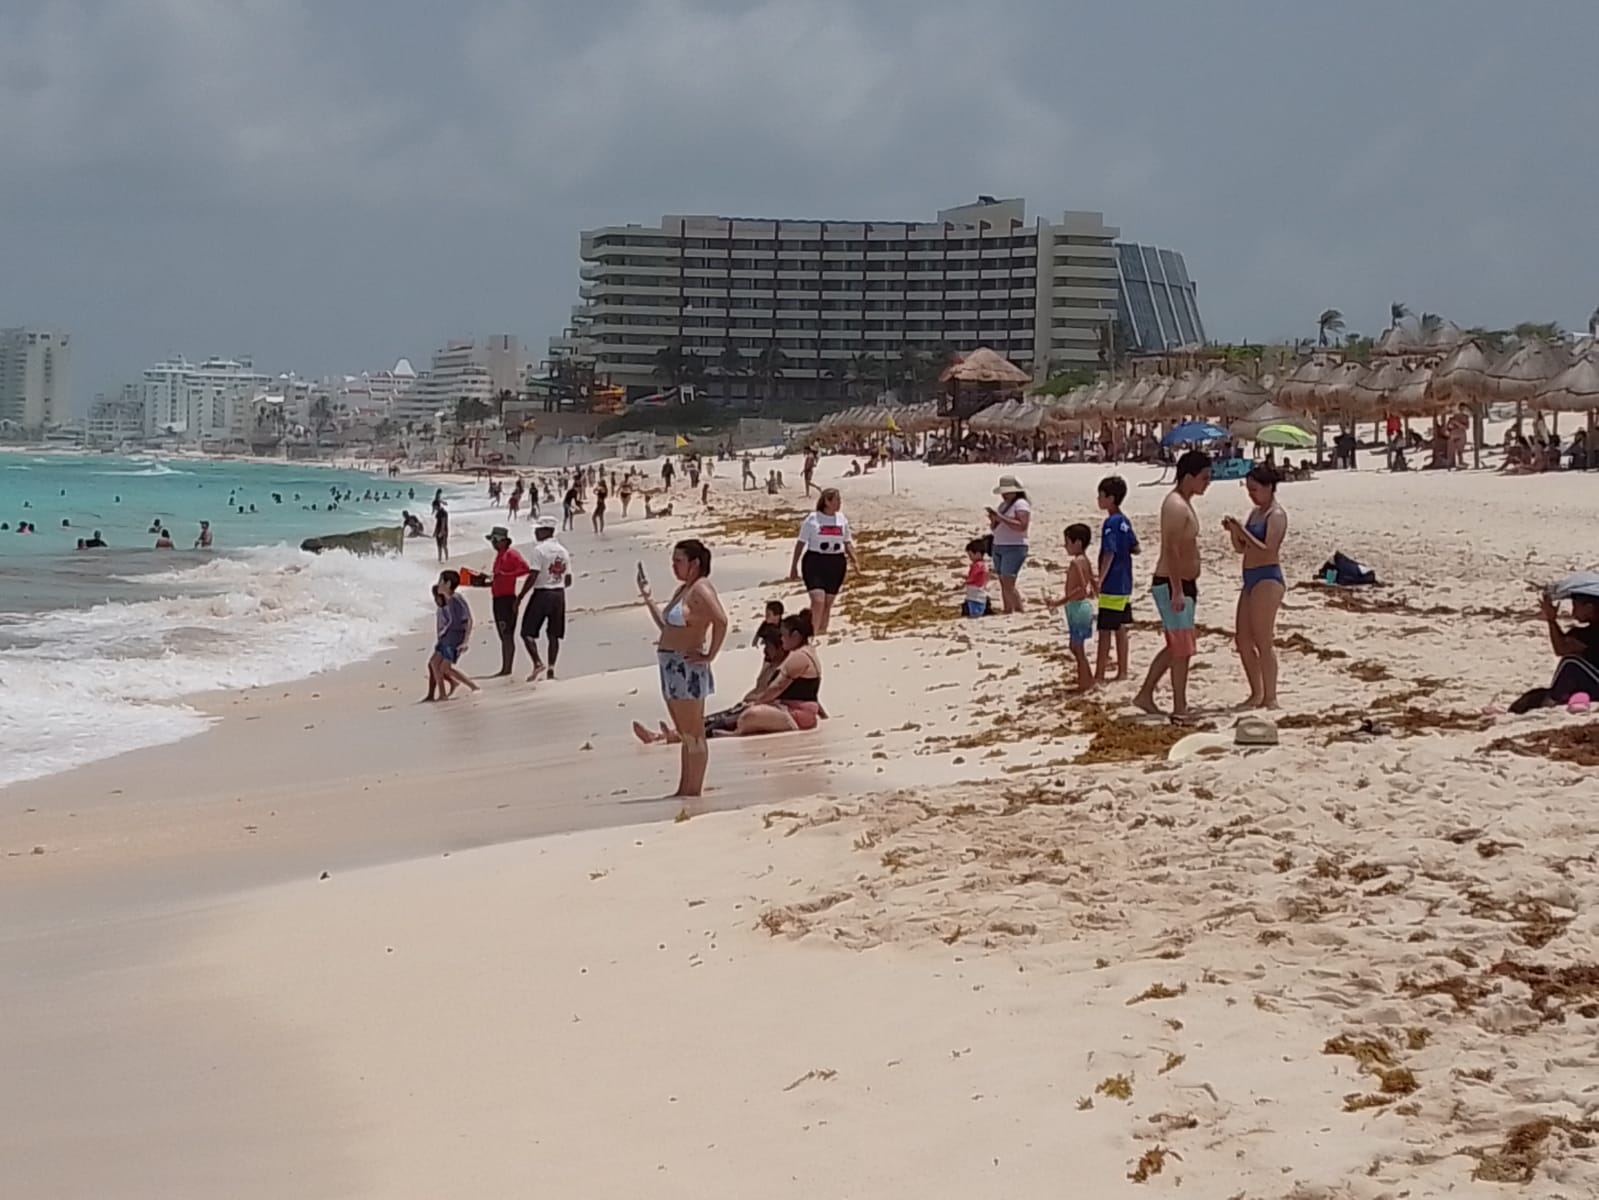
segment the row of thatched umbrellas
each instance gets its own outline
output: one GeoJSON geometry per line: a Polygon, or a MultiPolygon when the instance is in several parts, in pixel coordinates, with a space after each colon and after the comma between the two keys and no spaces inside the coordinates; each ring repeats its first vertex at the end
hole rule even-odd
{"type": "MultiPolygon", "coordinates": [[[[1120,381],[1101,380],[1056,397],[1034,396],[1004,400],[976,413],[967,424],[973,431],[1023,434],[1105,420],[1158,421],[1202,417],[1229,423],[1233,434],[1246,439],[1265,425],[1285,422],[1374,420],[1386,416],[1431,417],[1464,407],[1478,414],[1493,402],[1521,402],[1542,410],[1592,412],[1599,409],[1599,343],[1590,337],[1571,344],[1529,339],[1499,354],[1447,324],[1420,337],[1398,328],[1385,335],[1371,364],[1343,360],[1334,352],[1316,353],[1280,381],[1269,374],[1256,379],[1217,368],[1175,375],[1148,374],[1120,381]]],[[[923,431],[943,425],[933,404],[894,409],[867,406],[832,415],[822,423],[824,430],[844,432],[923,431]]]]}

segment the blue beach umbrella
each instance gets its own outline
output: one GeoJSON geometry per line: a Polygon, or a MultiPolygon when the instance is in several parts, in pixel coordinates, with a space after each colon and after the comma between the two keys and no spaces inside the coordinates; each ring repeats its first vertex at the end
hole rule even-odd
{"type": "Polygon", "coordinates": [[[1208,422],[1188,422],[1172,428],[1162,439],[1162,445],[1167,447],[1225,440],[1228,436],[1227,432],[1220,427],[1208,422]]]}

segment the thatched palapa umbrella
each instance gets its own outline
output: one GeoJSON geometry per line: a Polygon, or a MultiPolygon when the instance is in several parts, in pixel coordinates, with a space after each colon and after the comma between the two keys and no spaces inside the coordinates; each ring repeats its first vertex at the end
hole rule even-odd
{"type": "Polygon", "coordinates": [[[1499,399],[1520,402],[1533,401],[1540,391],[1570,365],[1562,348],[1539,339],[1526,340],[1503,360],[1489,370],[1489,379],[1493,392],[1499,399]]]}
{"type": "Polygon", "coordinates": [[[1434,369],[1424,364],[1419,365],[1404,373],[1390,392],[1387,403],[1387,411],[1401,417],[1428,415],[1439,411],[1439,404],[1432,390],[1434,369]]]}
{"type": "Polygon", "coordinates": [[[1268,401],[1229,425],[1229,431],[1240,440],[1253,440],[1260,430],[1273,425],[1292,425],[1313,434],[1316,424],[1295,415],[1274,403],[1268,401]]]}
{"type": "Polygon", "coordinates": [[[1557,411],[1584,411],[1587,415],[1586,452],[1588,465],[1595,462],[1596,413],[1599,409],[1599,357],[1591,352],[1579,357],[1538,394],[1537,403],[1557,411]]]}

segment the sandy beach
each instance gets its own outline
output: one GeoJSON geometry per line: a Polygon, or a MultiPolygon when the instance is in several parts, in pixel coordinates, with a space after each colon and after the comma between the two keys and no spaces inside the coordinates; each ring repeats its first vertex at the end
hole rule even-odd
{"type": "MultiPolygon", "coordinates": [[[[1128,513],[1143,540],[1131,681],[1079,699],[1054,614],[957,620],[959,572],[1000,468],[903,465],[857,479],[829,456],[817,480],[840,486],[865,559],[822,654],[828,719],[817,732],[713,742],[709,796],[678,821],[675,750],[637,745],[628,722],[662,719],[648,620],[631,600],[635,561],[663,580],[672,539],[703,534],[735,626],[717,670],[720,700],[737,700],[757,670],[749,634],[767,597],[801,598],[782,578],[803,505],[797,460],[782,461],[789,494],[739,493],[736,467],[721,466],[707,513],[679,487],[676,517],[569,536],[579,579],[560,681],[490,682],[483,696],[421,706],[423,635],[370,662],[293,685],[197,698],[217,724],[203,736],[0,790],[0,1156],[15,1196],[439,1197],[524,1195],[857,1197],[1131,1195],[1307,1200],[1597,1194],[1599,1093],[1590,1062],[1599,1001],[1593,718],[1492,712],[1547,678],[1552,660],[1531,587],[1593,562],[1593,476],[1345,472],[1287,485],[1280,746],[1166,761],[1183,730],[1129,719],[1132,694],[1159,641],[1147,595],[1162,487],[1155,468],[1128,466],[1128,513]],[[1335,549],[1370,564],[1386,587],[1342,592],[1310,582],[1335,549]],[[1551,758],[1537,739],[1581,728],[1589,749],[1551,758]]],[[[1218,482],[1198,501],[1204,562],[1193,695],[1205,722],[1226,731],[1247,690],[1229,639],[1239,581],[1220,517],[1248,511],[1240,485],[1218,482]]],[[[1063,525],[1091,522],[1100,466],[1016,467],[1036,509],[1027,598],[1059,589],[1063,525]]],[[[472,673],[498,665],[486,594],[476,591],[472,673]]]]}

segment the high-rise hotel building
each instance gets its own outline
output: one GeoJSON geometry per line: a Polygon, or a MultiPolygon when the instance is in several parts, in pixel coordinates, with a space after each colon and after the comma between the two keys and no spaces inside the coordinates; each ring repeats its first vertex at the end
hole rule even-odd
{"type": "Polygon", "coordinates": [[[701,359],[710,375],[729,345],[737,348],[748,365],[769,345],[783,350],[785,380],[814,384],[818,396],[836,387],[857,355],[894,360],[908,350],[994,348],[1042,378],[1051,372],[1099,364],[1108,326],[1121,347],[1148,352],[1204,341],[1195,288],[1180,254],[1121,242],[1099,212],[1066,211],[1057,222],[1027,220],[1024,200],[981,197],[976,203],[943,210],[932,222],[791,220],[667,215],[658,226],[611,226],[581,233],[580,305],[573,309],[571,328],[550,343],[551,354],[592,362],[596,374],[635,393],[660,387],[655,371],[659,351],[674,342],[701,359]]]}

